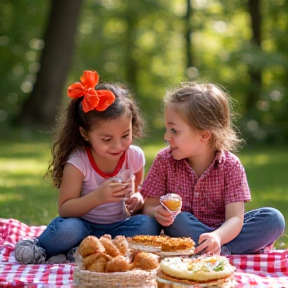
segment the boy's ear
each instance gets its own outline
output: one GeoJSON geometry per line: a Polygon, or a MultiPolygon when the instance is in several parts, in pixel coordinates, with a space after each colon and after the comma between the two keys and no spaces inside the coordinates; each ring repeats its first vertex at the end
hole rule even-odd
{"type": "Polygon", "coordinates": [[[84,128],[80,126],[79,129],[79,131],[81,135],[85,141],[89,141],[87,132],[84,128]]]}
{"type": "Polygon", "coordinates": [[[201,138],[202,140],[207,142],[211,137],[211,135],[210,131],[206,130],[205,130],[201,132],[201,138]]]}

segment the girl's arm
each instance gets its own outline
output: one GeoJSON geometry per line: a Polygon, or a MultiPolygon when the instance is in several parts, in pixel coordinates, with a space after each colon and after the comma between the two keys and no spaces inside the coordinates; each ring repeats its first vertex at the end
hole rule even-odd
{"type": "Polygon", "coordinates": [[[135,178],[134,181],[135,185],[134,183],[135,187],[135,192],[139,191],[139,189],[141,186],[143,182],[144,178],[144,165],[138,172],[134,173],[135,178]]]}
{"type": "MultiPolygon", "coordinates": [[[[105,203],[117,202],[125,199],[125,195],[129,192],[126,190],[127,186],[128,185],[119,183],[118,185],[110,186],[109,180],[104,182],[102,186],[92,191],[88,194],[84,196],[80,197],[84,177],[81,171],[76,168],[73,164],[66,163],[63,172],[63,176],[60,188],[60,191],[58,201],[58,209],[60,217],[81,217],[87,213],[92,209],[105,203]]],[[[129,187],[129,191],[132,189],[129,187]]]]}
{"type": "Polygon", "coordinates": [[[226,205],[225,210],[226,215],[224,223],[217,229],[212,232],[208,233],[203,233],[199,238],[199,246],[195,250],[196,255],[202,251],[206,253],[216,254],[220,254],[221,246],[229,242],[235,238],[240,232],[243,226],[244,212],[244,202],[237,202],[231,203],[226,205]]]}
{"type": "Polygon", "coordinates": [[[132,185],[133,185],[131,197],[127,198],[125,201],[127,208],[130,212],[130,213],[135,213],[140,211],[143,207],[144,200],[143,197],[139,191],[143,182],[144,178],[144,167],[142,167],[138,172],[134,173],[135,178],[134,179],[134,184],[132,180],[132,185]]]}

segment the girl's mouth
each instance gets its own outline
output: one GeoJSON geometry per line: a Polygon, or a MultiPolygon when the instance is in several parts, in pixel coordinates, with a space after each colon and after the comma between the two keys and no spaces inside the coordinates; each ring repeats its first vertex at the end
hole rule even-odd
{"type": "Polygon", "coordinates": [[[115,153],[109,153],[110,155],[115,156],[121,156],[123,152],[119,152],[115,153]]]}

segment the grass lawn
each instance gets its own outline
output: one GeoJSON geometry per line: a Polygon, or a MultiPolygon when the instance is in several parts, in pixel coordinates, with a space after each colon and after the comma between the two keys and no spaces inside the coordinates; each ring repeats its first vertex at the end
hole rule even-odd
{"type": "MultiPolygon", "coordinates": [[[[49,137],[42,134],[34,135],[22,131],[4,139],[1,136],[0,146],[0,218],[13,218],[30,225],[47,225],[57,214],[57,203],[58,191],[52,187],[53,186],[42,178],[50,158],[50,141],[49,137]]],[[[246,204],[246,210],[250,210],[256,208],[264,206],[271,206],[280,210],[288,220],[288,176],[287,172],[288,168],[288,147],[257,147],[244,149],[238,154],[246,170],[252,195],[252,202],[246,204]]],[[[145,153],[147,161],[146,172],[147,172],[156,154],[166,144],[161,143],[145,144],[142,147],[145,153]]],[[[286,233],[276,242],[276,247],[283,249],[288,247],[288,228],[286,228],[286,233]]]]}

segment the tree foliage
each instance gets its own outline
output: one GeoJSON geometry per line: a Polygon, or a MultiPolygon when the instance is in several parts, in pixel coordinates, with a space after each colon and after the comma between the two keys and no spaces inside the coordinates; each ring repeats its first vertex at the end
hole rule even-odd
{"type": "MultiPolygon", "coordinates": [[[[84,69],[95,69],[100,73],[100,80],[126,83],[134,91],[145,116],[152,136],[162,134],[163,126],[161,104],[166,89],[182,81],[194,80],[209,81],[223,85],[238,103],[237,107],[240,114],[238,124],[244,137],[250,142],[257,141],[271,143],[288,143],[288,137],[288,109],[287,52],[288,2],[284,0],[267,1],[259,0],[235,1],[157,0],[144,0],[140,1],[128,0],[84,0],[77,30],[72,63],[64,85],[61,80],[63,101],[65,101],[66,86],[78,80],[84,69]]],[[[35,82],[44,45],[44,33],[49,14],[50,1],[24,0],[2,0],[0,4],[0,55],[1,59],[0,72],[1,93],[0,98],[0,122],[8,125],[20,112],[36,87],[35,82]]],[[[52,67],[58,72],[57,62],[52,67]]],[[[43,95],[36,92],[36,96],[42,99],[43,95]]]]}

